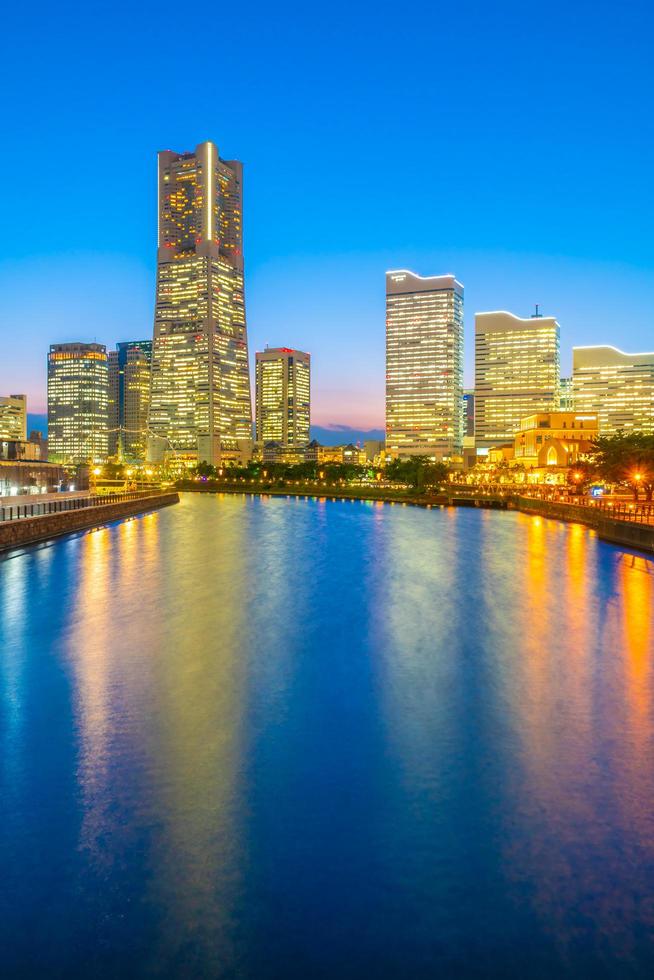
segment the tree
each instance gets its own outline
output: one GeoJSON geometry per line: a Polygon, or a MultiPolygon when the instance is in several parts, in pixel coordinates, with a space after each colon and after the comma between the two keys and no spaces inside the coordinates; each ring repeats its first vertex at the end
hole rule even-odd
{"type": "Polygon", "coordinates": [[[449,470],[446,464],[442,462],[432,463],[428,456],[417,455],[403,459],[396,459],[387,465],[385,475],[387,479],[408,485],[417,490],[421,491],[426,487],[439,486],[448,479],[449,470]]]}
{"type": "Polygon", "coordinates": [[[647,500],[651,502],[654,492],[654,436],[640,432],[627,433],[620,431],[611,436],[599,436],[592,445],[591,460],[598,474],[610,483],[630,486],[636,502],[639,498],[639,491],[643,491],[647,500]]]}
{"type": "Polygon", "coordinates": [[[216,473],[216,469],[214,465],[204,461],[199,461],[195,468],[196,475],[202,478],[206,478],[215,477],[216,473]]]}
{"type": "Polygon", "coordinates": [[[592,482],[596,479],[599,474],[595,464],[589,461],[579,461],[567,470],[567,484],[574,489],[576,493],[585,493],[592,482]]]}

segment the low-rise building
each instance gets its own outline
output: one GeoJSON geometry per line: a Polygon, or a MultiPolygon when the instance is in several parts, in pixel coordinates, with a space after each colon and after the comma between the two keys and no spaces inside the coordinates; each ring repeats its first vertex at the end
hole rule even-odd
{"type": "Polygon", "coordinates": [[[598,418],[596,414],[584,415],[573,412],[557,412],[555,413],[538,413],[523,419],[514,441],[514,459],[516,464],[520,463],[528,470],[551,473],[565,471],[591,452],[593,442],[598,436],[598,418]]]}
{"type": "Polygon", "coordinates": [[[11,440],[0,439],[0,459],[5,460],[41,460],[41,446],[36,442],[24,440],[11,440]]]}
{"type": "Polygon", "coordinates": [[[270,441],[263,445],[261,456],[263,464],[281,463],[288,465],[297,465],[306,461],[305,450],[300,447],[286,446],[278,442],[270,441]]]}
{"type": "Polygon", "coordinates": [[[66,472],[63,466],[38,460],[32,461],[21,459],[0,459],[0,497],[13,496],[25,494],[50,493],[57,491],[66,484],[66,472]]]}

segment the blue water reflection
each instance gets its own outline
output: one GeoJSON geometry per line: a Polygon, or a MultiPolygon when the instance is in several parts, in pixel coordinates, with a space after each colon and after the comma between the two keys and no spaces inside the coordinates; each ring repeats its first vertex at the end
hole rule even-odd
{"type": "Polygon", "coordinates": [[[654,563],[603,543],[585,529],[512,513],[419,509],[368,503],[187,495],[180,505],[0,561],[0,924],[3,976],[137,976],[278,978],[365,977],[647,977],[654,970],[654,718],[652,699],[654,563]]]}

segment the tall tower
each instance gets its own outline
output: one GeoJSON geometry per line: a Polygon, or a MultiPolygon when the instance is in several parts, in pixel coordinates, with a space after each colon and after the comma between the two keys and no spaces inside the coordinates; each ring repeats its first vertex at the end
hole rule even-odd
{"type": "Polygon", "coordinates": [[[452,275],[423,277],[405,270],[386,272],[386,449],[395,456],[424,455],[441,460],[461,453],[463,438],[463,286],[452,275]]]}
{"type": "Polygon", "coordinates": [[[148,451],[149,459],[159,462],[166,453],[213,463],[244,457],[251,450],[252,422],[245,309],[242,240],[242,165],[237,161],[222,161],[213,142],[199,144],[193,153],[160,152],[158,159],[158,256],[148,451]]]}
{"type": "Polygon", "coordinates": [[[50,460],[68,463],[99,462],[107,458],[108,450],[108,364],[106,346],[95,343],[51,344],[48,356],[47,390],[48,394],[48,443],[50,460]]]}
{"type": "Polygon", "coordinates": [[[115,351],[108,351],[109,389],[109,456],[125,456],[129,459],[144,459],[149,409],[152,350],[152,341],[131,341],[118,343],[115,351]]]}
{"type": "Polygon", "coordinates": [[[475,443],[477,449],[486,450],[501,443],[512,442],[523,418],[538,413],[555,411],[559,404],[560,378],[559,325],[554,317],[533,316],[529,318],[522,318],[505,311],[477,313],[475,319],[475,443]]]}
{"type": "Polygon", "coordinates": [[[262,352],[256,352],[256,438],[258,443],[277,442],[286,447],[301,448],[308,444],[310,436],[310,354],[289,348],[267,348],[262,352]]]}

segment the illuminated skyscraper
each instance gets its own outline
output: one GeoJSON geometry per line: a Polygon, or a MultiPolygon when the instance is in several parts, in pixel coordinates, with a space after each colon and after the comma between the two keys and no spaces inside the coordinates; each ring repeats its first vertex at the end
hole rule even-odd
{"type": "Polygon", "coordinates": [[[598,414],[600,435],[610,435],[620,430],[654,433],[654,352],[630,354],[611,346],[573,347],[573,361],[572,394],[575,411],[581,414],[598,414]]]}
{"type": "Polygon", "coordinates": [[[242,165],[235,161],[222,161],[213,142],[204,142],[192,153],[177,154],[167,150],[159,154],[159,214],[158,259],[151,390],[149,456],[155,461],[171,450],[180,455],[215,463],[247,454],[252,446],[251,410],[244,294],[242,240],[242,165]]]}
{"type": "Polygon", "coordinates": [[[108,454],[108,366],[106,348],[100,344],[67,343],[51,345],[48,356],[48,449],[50,460],[68,463],[81,463],[104,460],[108,454]]]}
{"type": "Polygon", "coordinates": [[[559,360],[559,326],[555,318],[538,316],[523,319],[508,312],[500,311],[475,314],[475,441],[477,450],[484,450],[502,443],[512,442],[522,419],[537,413],[553,411],[558,408],[560,379],[559,360]]]}
{"type": "Polygon", "coordinates": [[[256,352],[256,438],[258,443],[276,442],[285,447],[304,448],[310,441],[310,354],[288,348],[267,348],[262,352],[256,352]]]}
{"type": "Polygon", "coordinates": [[[386,272],[386,450],[395,456],[424,455],[439,459],[448,458],[462,451],[463,425],[463,286],[452,275],[423,277],[405,270],[386,272]]]}
{"type": "Polygon", "coordinates": [[[8,440],[27,441],[27,427],[26,394],[13,394],[8,396],[0,396],[0,440],[8,440]]]}
{"type": "Polygon", "coordinates": [[[108,352],[109,392],[109,454],[136,459],[144,459],[150,397],[150,386],[152,341],[133,341],[119,343],[116,350],[108,352]]]}

